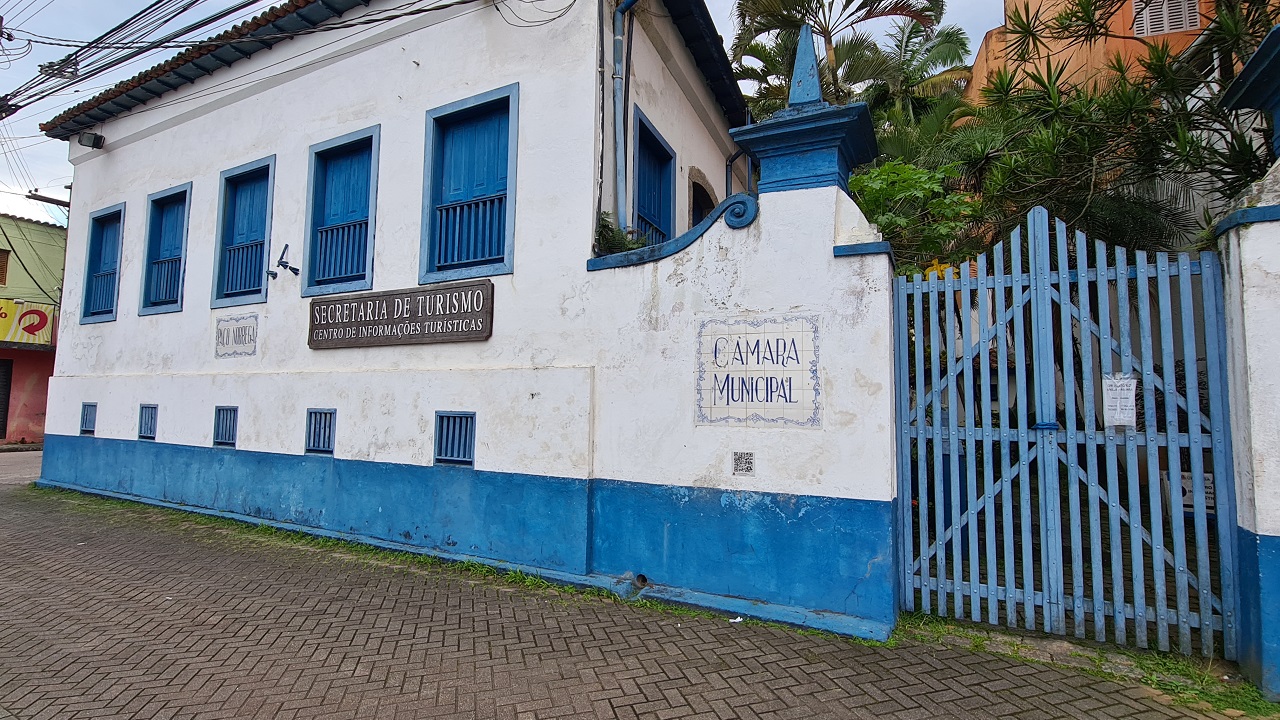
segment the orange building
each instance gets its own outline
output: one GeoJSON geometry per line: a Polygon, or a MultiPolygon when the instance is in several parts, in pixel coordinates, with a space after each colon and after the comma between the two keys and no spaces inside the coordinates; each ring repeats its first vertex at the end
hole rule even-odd
{"type": "MultiPolygon", "coordinates": [[[[1055,64],[1067,64],[1067,81],[1077,84],[1086,82],[1105,68],[1117,54],[1128,60],[1147,55],[1146,42],[1164,42],[1176,53],[1189,47],[1214,17],[1216,4],[1211,0],[1127,0],[1112,20],[1111,31],[1115,36],[1091,45],[1048,40],[1038,59],[1051,58],[1055,64]]],[[[1008,65],[1006,25],[1002,25],[986,33],[975,55],[973,63],[973,80],[966,89],[965,98],[973,102],[995,73],[1008,65]]],[[[1005,22],[1016,9],[1025,15],[1028,7],[1033,15],[1038,12],[1042,21],[1048,21],[1071,0],[1005,0],[1005,22]]]]}

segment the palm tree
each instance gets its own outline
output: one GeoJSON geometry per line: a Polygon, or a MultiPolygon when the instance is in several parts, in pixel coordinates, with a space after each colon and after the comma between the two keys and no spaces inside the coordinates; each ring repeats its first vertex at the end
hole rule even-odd
{"type": "Polygon", "coordinates": [[[913,20],[925,27],[932,27],[942,15],[944,0],[736,0],[735,15],[738,31],[732,46],[733,60],[740,62],[754,43],[774,44],[781,33],[798,33],[801,26],[807,23],[823,44],[825,59],[820,71],[835,79],[835,68],[839,68],[838,45],[858,35],[856,28],[861,23],[878,18],[901,17],[913,20]]]}
{"type": "MultiPolygon", "coordinates": [[[[787,106],[790,85],[799,37],[799,32],[787,30],[774,33],[771,37],[757,39],[744,47],[740,56],[734,64],[735,79],[750,81],[756,89],[746,99],[753,118],[762,121],[787,106]]],[[[837,67],[875,50],[875,43],[866,36],[855,32],[838,40],[834,48],[837,67]]],[[[819,78],[824,99],[832,104],[847,104],[855,99],[853,88],[839,80],[838,73],[820,71],[819,78]]]]}
{"type": "Polygon", "coordinates": [[[859,47],[859,52],[846,57],[838,67],[841,85],[851,87],[866,84],[861,95],[874,110],[892,106],[899,121],[914,125],[918,112],[924,111],[934,100],[946,94],[959,94],[971,78],[971,68],[964,63],[969,51],[969,39],[960,27],[949,25],[931,30],[913,20],[907,19],[895,23],[883,46],[872,45],[859,47]]]}

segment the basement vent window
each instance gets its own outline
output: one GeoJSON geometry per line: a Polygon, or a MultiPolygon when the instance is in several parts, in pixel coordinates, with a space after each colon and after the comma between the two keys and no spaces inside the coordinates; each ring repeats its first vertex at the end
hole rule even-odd
{"type": "Polygon", "coordinates": [[[334,447],[336,409],[308,409],[307,414],[306,440],[305,449],[307,453],[332,455],[334,447]]]}
{"type": "Polygon", "coordinates": [[[234,448],[236,444],[238,420],[238,407],[216,407],[215,411],[213,441],[213,445],[219,447],[229,447],[234,448]]]}
{"type": "Polygon", "coordinates": [[[736,451],[732,453],[733,459],[733,470],[732,474],[736,476],[755,476],[755,457],[754,452],[740,452],[736,451]]]}
{"type": "Polygon", "coordinates": [[[96,421],[97,407],[96,403],[82,403],[82,407],[80,425],[80,434],[85,435],[94,435],[96,428],[96,421]]]}
{"type": "Polygon", "coordinates": [[[439,463],[468,466],[474,466],[475,427],[476,421],[474,412],[437,412],[436,419],[435,462],[439,463]]]}
{"type": "Polygon", "coordinates": [[[153,404],[140,404],[138,438],[144,440],[155,440],[156,436],[156,431],[158,410],[158,406],[153,404]]]}

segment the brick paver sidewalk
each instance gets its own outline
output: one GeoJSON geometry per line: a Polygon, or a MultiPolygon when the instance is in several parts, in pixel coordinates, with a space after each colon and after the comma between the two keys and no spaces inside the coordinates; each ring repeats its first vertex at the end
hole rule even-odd
{"type": "Polygon", "coordinates": [[[90,509],[75,497],[34,491],[19,482],[34,471],[38,457],[0,454],[0,720],[97,717],[164,718],[433,718],[922,718],[1189,717],[1184,711],[1157,703],[1145,691],[1071,671],[960,649],[904,643],[895,648],[867,647],[786,630],[649,611],[604,600],[517,589],[444,570],[415,570],[183,521],[149,509],[90,509]]]}

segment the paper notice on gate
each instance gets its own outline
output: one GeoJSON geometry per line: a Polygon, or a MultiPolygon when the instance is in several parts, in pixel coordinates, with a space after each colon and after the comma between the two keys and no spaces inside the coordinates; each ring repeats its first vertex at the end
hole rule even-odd
{"type": "Polygon", "coordinates": [[[1111,373],[1102,377],[1104,423],[1109,427],[1136,427],[1136,400],[1137,378],[1129,373],[1111,373]]]}

